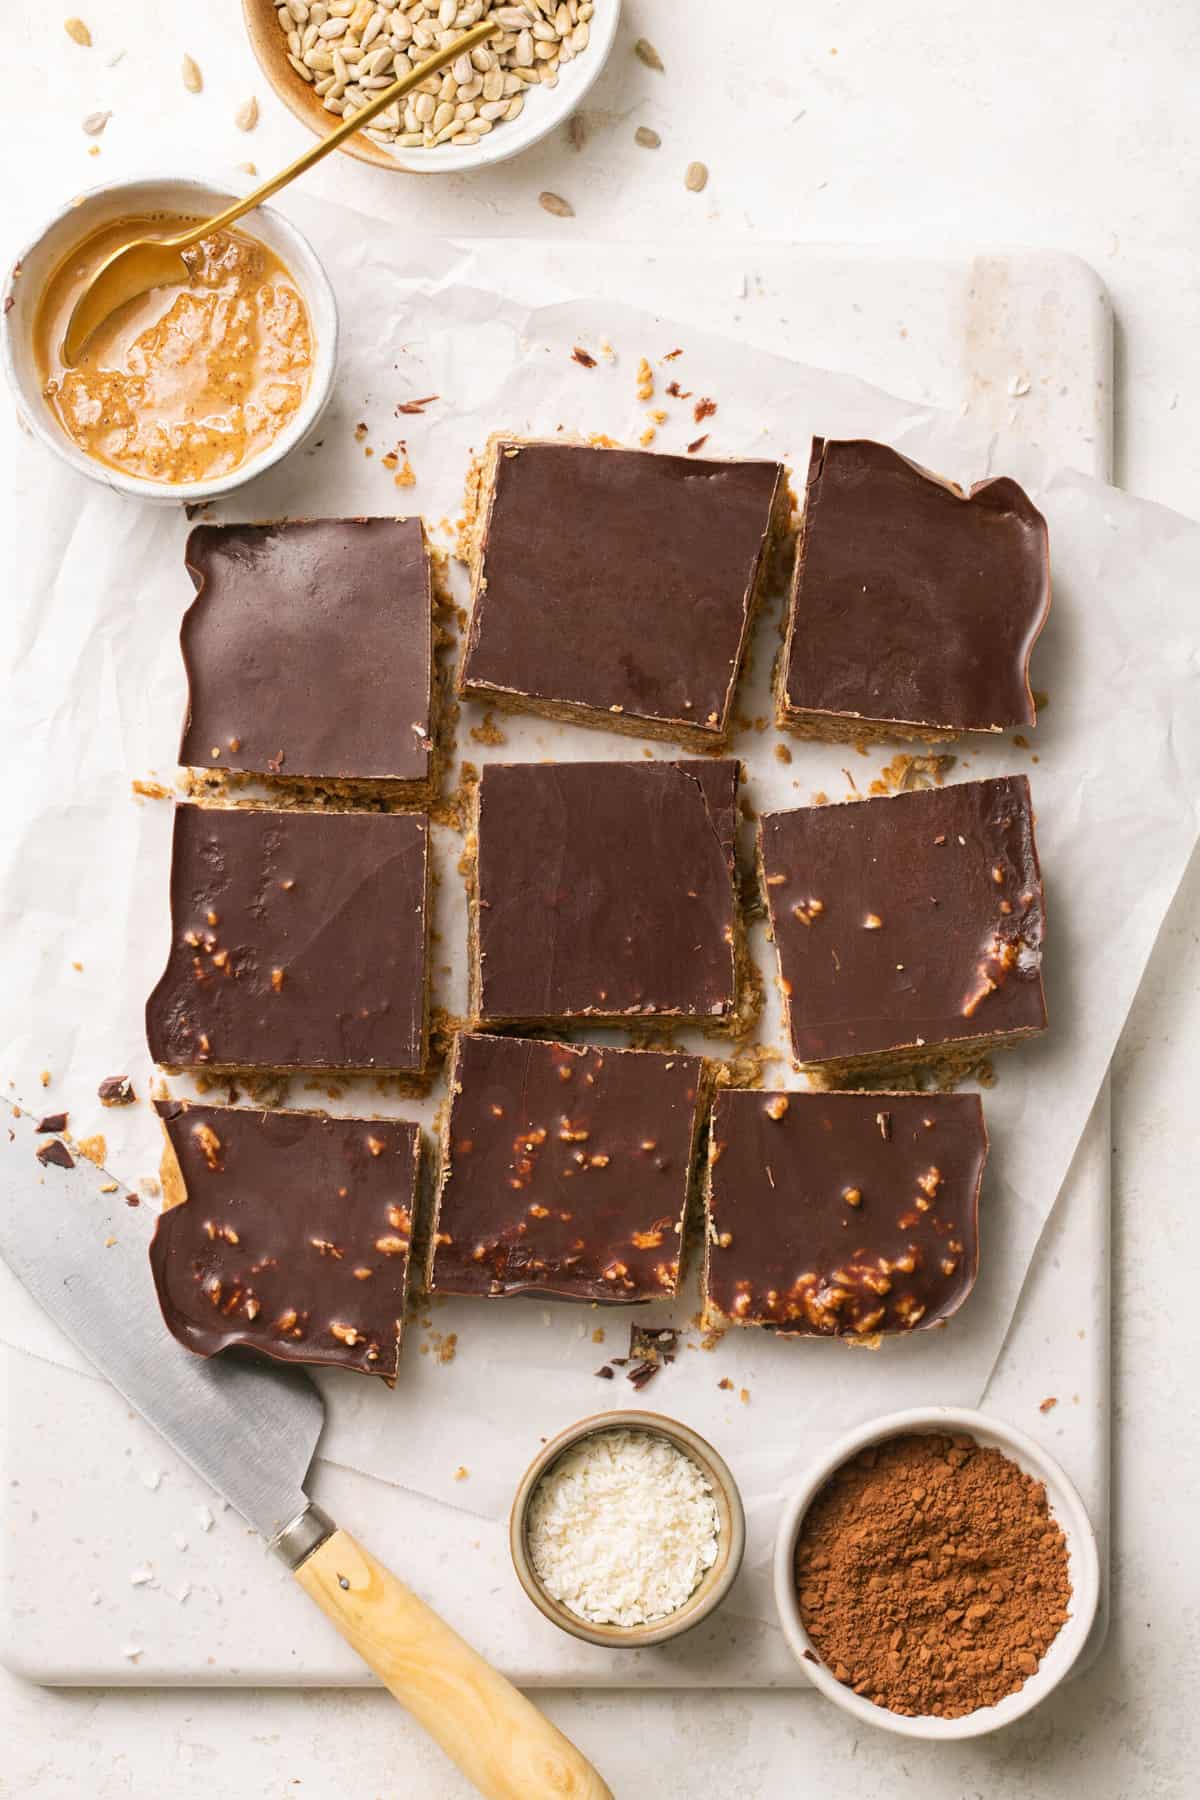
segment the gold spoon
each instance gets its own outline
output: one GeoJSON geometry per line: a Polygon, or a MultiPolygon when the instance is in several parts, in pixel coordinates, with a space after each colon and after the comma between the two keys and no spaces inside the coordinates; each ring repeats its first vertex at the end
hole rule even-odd
{"type": "Polygon", "coordinates": [[[127,302],[156,287],[188,281],[190,272],[181,253],[211,234],[230,225],[299,176],[393,103],[451,62],[469,52],[500,28],[494,19],[476,25],[379,93],[274,177],[214,217],[173,236],[137,238],[111,253],[100,265],[74,305],[65,334],[61,358],[68,367],[77,364],[91,336],[104,321],[127,302]]]}

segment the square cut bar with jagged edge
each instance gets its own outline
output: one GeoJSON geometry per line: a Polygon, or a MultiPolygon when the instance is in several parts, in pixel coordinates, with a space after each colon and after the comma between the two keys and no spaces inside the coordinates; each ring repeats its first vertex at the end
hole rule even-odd
{"type": "Polygon", "coordinates": [[[172,1101],[158,1103],[166,1139],[162,1167],[164,1204],[150,1248],[152,1270],[166,1326],[181,1344],[205,1358],[236,1346],[282,1361],[343,1367],[395,1381],[402,1335],[420,1149],[420,1129],[413,1123],[219,1107],[172,1101]]]}
{"type": "Polygon", "coordinates": [[[193,793],[223,793],[253,781],[268,784],[278,805],[293,800],[337,806],[367,800],[398,805],[428,803],[434,779],[433,661],[431,560],[421,519],[380,517],[198,526],[189,536],[184,558],[197,591],[180,630],[190,698],[179,752],[193,793]]]}
{"type": "Polygon", "coordinates": [[[735,852],[740,765],[736,760],[485,765],[477,792],[476,857],[469,914],[472,1017],[489,1027],[557,1029],[576,1022],[619,1025],[688,1022],[722,1034],[740,1027],[750,1005],[750,975],[738,902],[735,852]]]}
{"type": "Polygon", "coordinates": [[[760,1326],[788,1334],[867,1338],[934,1326],[958,1311],[974,1285],[978,1266],[978,1200],[988,1143],[978,1096],[899,1093],[772,1093],[743,1090],[720,1092],[714,1108],[708,1159],[706,1202],[705,1323],[760,1326]]]}
{"type": "Polygon", "coordinates": [[[881,798],[763,815],[760,826],[761,871],[778,956],[786,1017],[794,1058],[831,1088],[857,1077],[887,1077],[923,1065],[964,1073],[988,1051],[1043,1031],[1047,1020],[1041,973],[1044,905],[1028,780],[1008,776],[881,798]]]}
{"type": "Polygon", "coordinates": [[[426,1062],[428,999],[427,923],[430,839],[426,817],[405,813],[280,810],[182,805],[176,807],[171,872],[171,943],[165,970],[146,1004],[147,1035],[152,1058],[170,1071],[197,1070],[226,1073],[355,1070],[418,1077],[426,1062]]]}
{"type": "Polygon", "coordinates": [[[779,727],[800,736],[844,742],[907,738],[935,740],[1037,723],[1029,675],[1031,652],[1049,614],[1051,592],[1046,521],[1011,478],[987,479],[966,493],[877,442],[813,440],[782,656],[776,670],[776,717],[779,727]]]}
{"type": "Polygon", "coordinates": [[[474,599],[458,686],[461,693],[489,704],[703,750],[723,746],[729,732],[734,694],[756,608],[789,532],[793,500],[784,466],[768,461],[718,461],[572,443],[495,437],[466,495],[474,599]]]}
{"type": "Polygon", "coordinates": [[[427,1276],[433,1293],[495,1297],[530,1292],[579,1300],[626,1303],[662,1298],[677,1292],[686,1212],[693,1185],[709,1080],[704,1059],[651,1050],[604,1048],[517,1038],[463,1034],[456,1041],[450,1080],[450,1104],[444,1126],[436,1210],[427,1276]]]}

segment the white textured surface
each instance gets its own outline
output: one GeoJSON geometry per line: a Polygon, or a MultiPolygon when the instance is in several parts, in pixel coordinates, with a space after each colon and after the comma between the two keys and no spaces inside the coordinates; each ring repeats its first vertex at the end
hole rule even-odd
{"type": "MultiPolygon", "coordinates": [[[[1118,312],[1118,476],[1134,490],[1194,511],[1200,451],[1200,350],[1198,344],[1200,170],[1188,146],[1200,25],[1188,0],[1129,7],[1120,0],[1016,0],[964,10],[943,0],[901,8],[760,0],[755,26],[729,43],[727,4],[690,0],[687,40],[673,40],[679,0],[630,0],[622,44],[641,31],[659,43],[672,66],[665,81],[616,56],[593,100],[611,114],[578,160],[557,137],[530,159],[444,189],[341,164],[314,176],[317,189],[440,231],[569,232],[746,247],[733,261],[753,276],[756,246],[767,237],[914,244],[930,250],[1021,242],[1072,249],[1100,268],[1118,312]],[[535,197],[547,185],[571,195],[579,227],[545,218],[535,197]],[[681,170],[696,155],[714,171],[705,196],[685,196],[681,170]],[[630,141],[639,121],[663,133],[664,150],[645,153],[630,141]],[[764,71],[761,34],[792,30],[764,71]]],[[[791,1695],[551,1695],[548,1710],[602,1763],[619,1797],[749,1796],[927,1794],[941,1800],[979,1793],[1026,1800],[1079,1787],[1101,1800],[1193,1792],[1197,1735],[1187,1673],[1196,1661],[1194,1510],[1198,1457],[1186,1390],[1197,1347],[1192,1193],[1193,1050],[1200,1032],[1199,876],[1180,896],[1137,1005],[1116,1070],[1117,1560],[1114,1631],[1099,1665],[1012,1734],[949,1754],[856,1735],[841,1717],[791,1695]]],[[[49,1693],[6,1679],[0,1688],[1,1792],[37,1800],[168,1792],[177,1800],[226,1795],[401,1796],[454,1800],[467,1791],[388,1701],[376,1695],[49,1693]]],[[[93,62],[66,41],[56,9],[14,0],[7,42],[30,87],[9,100],[10,139],[30,121],[19,159],[9,158],[4,225],[18,234],[67,187],[193,148],[268,168],[308,140],[267,96],[239,39],[234,0],[209,7],[202,31],[185,0],[97,0],[81,8],[98,36],[93,62]],[[98,158],[88,158],[77,120],[98,106],[115,108],[98,158]],[[205,67],[206,93],[193,102],[176,83],[180,55],[190,47],[205,67]],[[265,120],[251,140],[233,131],[233,108],[257,89],[265,120]],[[111,73],[102,61],[120,47],[129,54],[111,73]]],[[[894,329],[855,350],[852,366],[904,393],[949,399],[942,347],[895,306],[894,329]]],[[[752,308],[732,294],[696,296],[717,324],[752,308]]],[[[812,340],[793,347],[820,362],[832,347],[812,340]]]]}

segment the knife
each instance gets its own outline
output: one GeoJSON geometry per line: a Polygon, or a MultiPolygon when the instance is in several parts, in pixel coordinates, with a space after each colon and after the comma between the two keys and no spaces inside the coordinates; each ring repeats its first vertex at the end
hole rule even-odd
{"type": "Polygon", "coordinates": [[[303,1489],[325,1416],[317,1387],[300,1371],[228,1356],[206,1361],[185,1350],[168,1334],[159,1312],[147,1259],[148,1236],[141,1213],[126,1207],[123,1188],[108,1196],[99,1191],[107,1175],[87,1163],[39,1165],[33,1116],[14,1108],[7,1132],[0,1131],[0,1257],[76,1346],[186,1461],[264,1537],[333,1625],[488,1800],[613,1800],[610,1789],[571,1742],[412,1591],[309,1499],[303,1489]]]}

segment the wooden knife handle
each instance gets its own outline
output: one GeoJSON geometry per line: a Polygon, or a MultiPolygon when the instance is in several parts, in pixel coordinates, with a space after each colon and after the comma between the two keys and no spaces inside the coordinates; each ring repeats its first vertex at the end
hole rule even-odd
{"type": "Polygon", "coordinates": [[[295,1569],[295,1578],[350,1644],[488,1800],[613,1800],[610,1790],[593,1767],[557,1728],[432,1610],[347,1533],[338,1528],[295,1569]]]}

